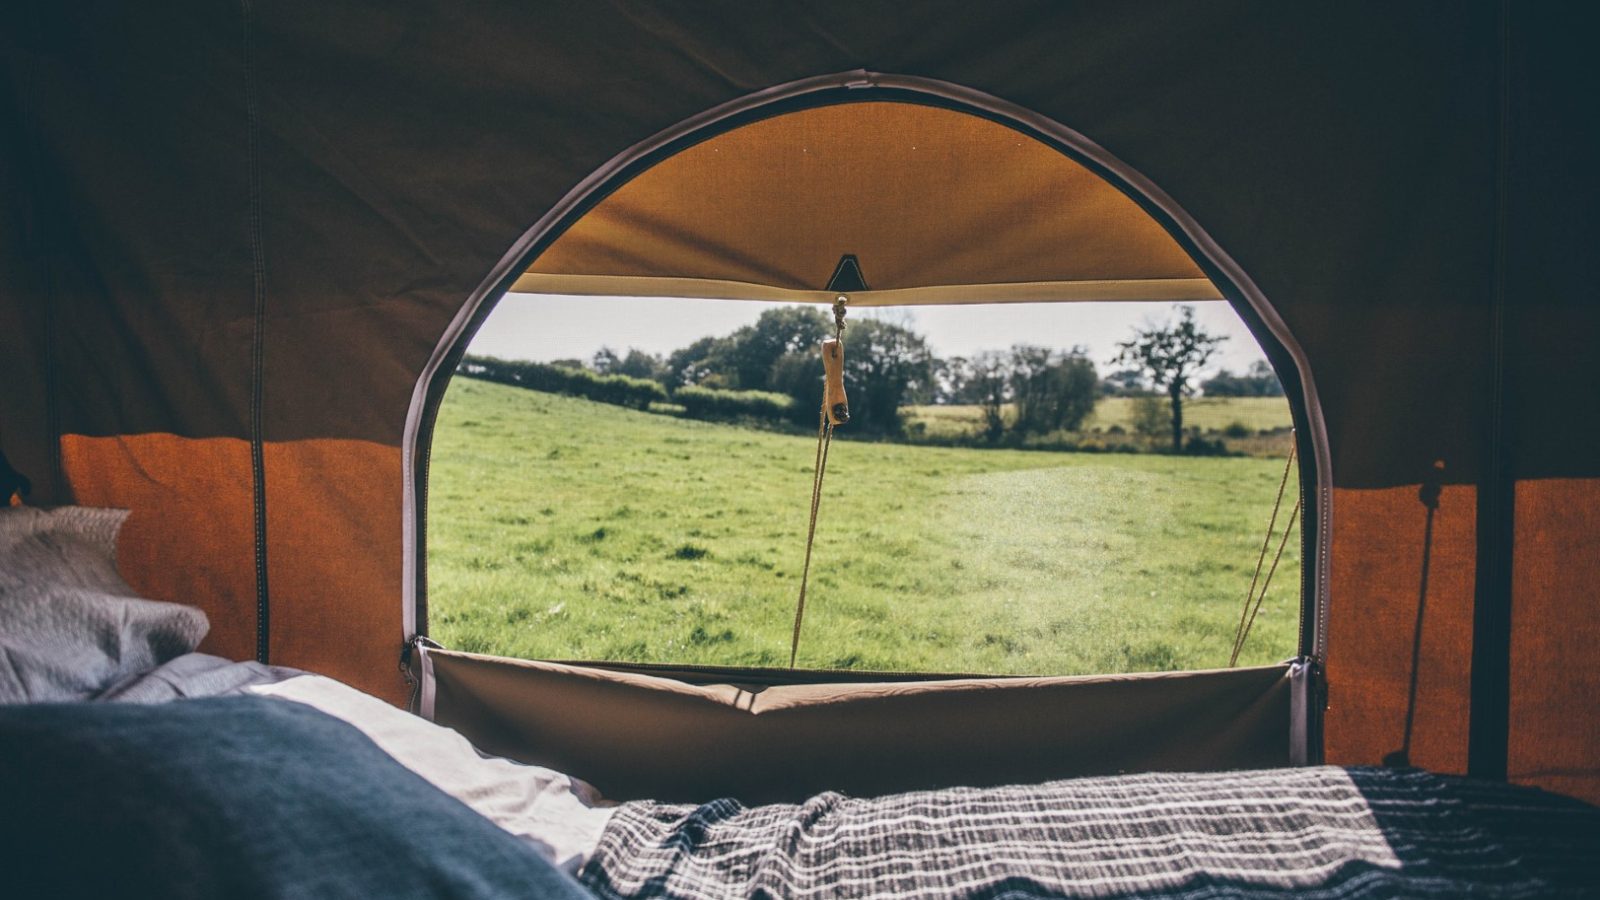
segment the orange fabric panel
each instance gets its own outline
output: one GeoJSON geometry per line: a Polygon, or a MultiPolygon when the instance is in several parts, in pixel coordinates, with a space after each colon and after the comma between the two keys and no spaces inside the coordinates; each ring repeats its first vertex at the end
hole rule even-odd
{"type": "Polygon", "coordinates": [[[1427,491],[1416,485],[1372,490],[1335,489],[1332,502],[1331,571],[1327,658],[1328,704],[1325,721],[1326,760],[1338,764],[1375,764],[1404,755],[1410,764],[1448,772],[1465,772],[1470,704],[1470,680],[1476,548],[1476,489],[1470,486],[1445,486],[1440,491],[1429,540],[1427,491]],[[1408,707],[1412,730],[1407,743],[1408,707]]]}
{"type": "Polygon", "coordinates": [[[1511,695],[1508,773],[1511,779],[1600,803],[1600,670],[1594,663],[1595,648],[1600,645],[1600,491],[1600,479],[1519,480],[1515,490],[1515,546],[1513,564],[1511,695]]]}
{"type": "MultiPolygon", "coordinates": [[[[265,444],[271,604],[271,662],[324,673],[399,704],[409,694],[396,666],[404,631],[401,603],[402,558],[400,449],[364,441],[322,439],[265,444]]],[[[74,503],[131,509],[119,539],[118,562],[123,575],[142,596],[200,606],[211,620],[211,629],[200,650],[235,659],[254,658],[256,635],[253,502],[249,442],[231,438],[191,439],[160,433],[111,437],[65,436],[62,440],[64,469],[74,503]]]]}
{"type": "Polygon", "coordinates": [[[1178,244],[1135,203],[1098,176],[1048,146],[987,119],[941,108],[879,101],[812,108],[751,123],[680,152],[649,169],[599,203],[539,257],[529,271],[547,274],[690,278],[742,282],[801,290],[822,290],[843,254],[856,254],[873,291],[944,285],[1097,280],[1202,278],[1201,271],[1178,244]]]}
{"type": "Polygon", "coordinates": [[[211,630],[199,649],[236,660],[255,657],[256,591],[250,449],[247,441],[230,438],[193,439],[158,433],[105,437],[68,434],[61,438],[63,469],[72,503],[131,509],[118,541],[118,567],[125,579],[144,597],[199,606],[210,618],[211,630]]]}
{"type": "Polygon", "coordinates": [[[401,452],[399,448],[363,441],[326,439],[268,443],[264,447],[267,494],[268,571],[271,596],[271,662],[320,672],[400,705],[410,695],[397,666],[404,637],[402,606],[401,452]]]}

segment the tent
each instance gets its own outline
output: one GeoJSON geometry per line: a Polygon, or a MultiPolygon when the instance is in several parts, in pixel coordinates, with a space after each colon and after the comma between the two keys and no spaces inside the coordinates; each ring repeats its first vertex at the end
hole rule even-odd
{"type": "Polygon", "coordinates": [[[518,282],[575,291],[704,294],[715,285],[810,300],[840,289],[840,259],[856,256],[855,290],[921,298],[1226,296],[1260,337],[1295,402],[1307,503],[1304,620],[1309,758],[1373,764],[1403,748],[1409,762],[1600,797],[1600,676],[1594,663],[1600,596],[1600,448],[1593,241],[1597,234],[1595,83],[1577,22],[1512,3],[1398,8],[1243,3],[817,3],[804,6],[456,3],[367,4],[340,0],[292,9],[250,4],[12,4],[3,14],[0,114],[0,447],[36,485],[32,501],[130,507],[121,566],[145,595],[199,603],[215,623],[206,650],[322,671],[403,703],[402,648],[426,627],[424,529],[430,411],[473,329],[499,295],[518,282]],[[818,216],[928,197],[870,172],[891,117],[908,116],[977,167],[930,214],[887,236],[818,216]],[[682,211],[696,179],[726,177],[696,150],[741,141],[752,155],[745,227],[688,215],[665,223],[642,213],[682,211]],[[791,168],[782,190],[759,178],[796,139],[815,132],[855,148],[868,194],[791,168]],[[1129,266],[1054,211],[1079,194],[1139,263],[1129,266]],[[991,239],[951,257],[946,226],[991,239]],[[775,225],[814,225],[800,240],[775,225]]]}

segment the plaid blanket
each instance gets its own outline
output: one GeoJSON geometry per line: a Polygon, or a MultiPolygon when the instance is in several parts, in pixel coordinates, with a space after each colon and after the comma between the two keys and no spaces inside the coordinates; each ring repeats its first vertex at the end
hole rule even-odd
{"type": "Polygon", "coordinates": [[[698,806],[632,802],[618,808],[580,879],[602,898],[1067,897],[1123,898],[1302,897],[1600,897],[1594,868],[1600,864],[1600,809],[1543,792],[1407,770],[1320,767],[1231,773],[1157,774],[1076,779],[1038,785],[917,792],[866,800],[824,793],[802,804],[748,808],[726,799],[698,806]]]}

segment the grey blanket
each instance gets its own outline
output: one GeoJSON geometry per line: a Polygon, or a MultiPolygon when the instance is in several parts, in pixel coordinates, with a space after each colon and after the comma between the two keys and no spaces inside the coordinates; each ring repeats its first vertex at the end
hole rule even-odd
{"type": "Polygon", "coordinates": [[[209,626],[203,611],[193,607],[141,598],[118,574],[115,559],[117,533],[128,514],[126,510],[66,507],[48,510],[25,507],[0,507],[0,704],[92,699],[118,680],[134,678],[195,648],[209,626]]]}
{"type": "Polygon", "coordinates": [[[696,806],[635,802],[620,806],[580,878],[599,896],[609,898],[845,897],[1012,898],[1250,897],[1580,897],[1597,895],[1595,866],[1600,863],[1600,809],[1538,791],[1434,775],[1420,771],[1321,767],[1232,773],[1142,775],[1078,779],[1031,786],[917,792],[868,800],[823,793],[803,804],[747,808],[729,799],[696,806]]]}

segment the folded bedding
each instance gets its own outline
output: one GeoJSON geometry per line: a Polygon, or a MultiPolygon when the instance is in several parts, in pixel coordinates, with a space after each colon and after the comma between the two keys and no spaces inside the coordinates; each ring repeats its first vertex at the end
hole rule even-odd
{"type": "Polygon", "coordinates": [[[1076,779],[1039,785],[917,792],[866,800],[824,793],[802,804],[747,808],[729,799],[695,806],[629,801],[618,808],[579,878],[603,898],[779,897],[1014,898],[1276,898],[1281,897],[1536,898],[1597,896],[1595,865],[1600,859],[1600,809],[1539,791],[1405,770],[1314,768],[1219,773],[1138,775],[1076,779]]]}

